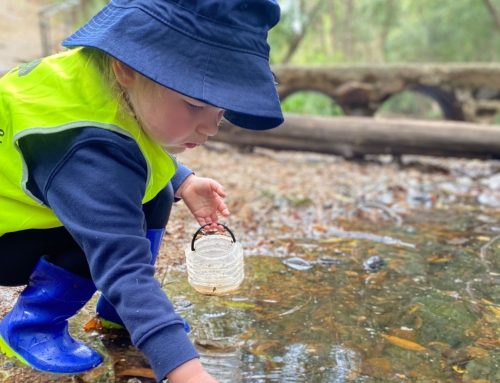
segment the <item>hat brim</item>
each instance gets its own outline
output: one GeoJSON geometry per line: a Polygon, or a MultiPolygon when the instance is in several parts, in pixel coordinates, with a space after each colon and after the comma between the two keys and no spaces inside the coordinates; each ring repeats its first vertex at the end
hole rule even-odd
{"type": "Polygon", "coordinates": [[[254,130],[264,130],[274,128],[284,121],[276,88],[268,60],[263,56],[242,51],[238,51],[207,42],[177,31],[138,8],[120,8],[109,4],[80,29],[64,41],[63,45],[67,47],[87,46],[99,49],[123,62],[141,74],[162,85],[185,95],[224,109],[226,118],[231,122],[241,127],[254,130]]]}

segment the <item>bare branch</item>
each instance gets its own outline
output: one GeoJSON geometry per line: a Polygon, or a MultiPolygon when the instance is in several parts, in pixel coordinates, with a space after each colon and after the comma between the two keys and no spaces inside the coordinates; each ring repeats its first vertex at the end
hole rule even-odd
{"type": "Polygon", "coordinates": [[[499,33],[500,29],[500,15],[494,4],[493,4],[491,0],[483,0],[483,2],[487,8],[489,12],[492,17],[495,24],[495,28],[499,33]]]}

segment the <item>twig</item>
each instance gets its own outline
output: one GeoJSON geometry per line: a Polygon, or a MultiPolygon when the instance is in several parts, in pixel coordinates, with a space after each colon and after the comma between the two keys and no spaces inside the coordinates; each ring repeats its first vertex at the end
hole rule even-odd
{"type": "Polygon", "coordinates": [[[480,257],[481,261],[486,268],[488,272],[488,273],[492,273],[489,262],[490,263],[487,259],[487,252],[490,246],[495,242],[500,239],[500,235],[497,235],[497,236],[493,238],[480,248],[480,257]]]}
{"type": "Polygon", "coordinates": [[[296,306],[291,309],[277,315],[280,317],[284,317],[283,316],[289,315],[298,311],[308,304],[310,302],[311,298],[310,296],[307,301],[305,303],[296,306]]]}
{"type": "Polygon", "coordinates": [[[396,213],[390,208],[380,203],[373,201],[367,201],[365,202],[363,201],[359,203],[358,208],[373,208],[382,210],[389,217],[395,220],[396,224],[398,225],[402,225],[403,221],[403,220],[400,215],[396,213]]]}

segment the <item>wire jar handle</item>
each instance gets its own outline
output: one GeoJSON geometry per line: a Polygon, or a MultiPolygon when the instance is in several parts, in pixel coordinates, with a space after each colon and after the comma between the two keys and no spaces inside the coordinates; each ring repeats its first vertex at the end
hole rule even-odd
{"type": "MultiPolygon", "coordinates": [[[[193,236],[191,244],[191,250],[194,251],[195,251],[195,249],[194,245],[198,235],[199,235],[206,226],[209,226],[213,224],[211,223],[209,223],[202,226],[197,230],[193,236]]],[[[230,234],[234,244],[236,241],[236,239],[233,233],[226,225],[219,223],[218,224],[218,225],[224,227],[225,230],[230,234]]]]}

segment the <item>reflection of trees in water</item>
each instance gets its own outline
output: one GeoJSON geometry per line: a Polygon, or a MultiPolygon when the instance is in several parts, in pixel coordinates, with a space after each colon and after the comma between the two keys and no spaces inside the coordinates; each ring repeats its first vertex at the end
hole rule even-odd
{"type": "Polygon", "coordinates": [[[332,383],[339,383],[351,381],[354,379],[359,382],[363,378],[359,377],[360,371],[360,357],[356,351],[340,346],[333,346],[328,355],[322,355],[310,350],[307,345],[300,343],[285,346],[283,356],[272,358],[281,364],[279,368],[276,368],[269,373],[265,375],[267,381],[287,383],[318,381],[332,383]]]}
{"type": "Polygon", "coordinates": [[[241,373],[242,365],[242,358],[238,338],[245,330],[248,326],[244,318],[240,318],[238,312],[217,311],[202,314],[200,319],[193,331],[198,351],[200,355],[200,359],[207,371],[216,377],[222,383],[237,383],[242,382],[242,377],[241,373]]]}
{"type": "Polygon", "coordinates": [[[282,358],[283,362],[283,365],[280,372],[280,377],[279,382],[294,382],[301,381],[308,376],[308,373],[306,367],[309,357],[307,347],[303,344],[299,343],[289,345],[285,348],[285,352],[282,358]]]}
{"type": "Polygon", "coordinates": [[[326,382],[331,383],[341,383],[346,381],[350,381],[357,377],[360,371],[360,356],[353,350],[341,347],[342,346],[333,346],[330,353],[330,358],[335,361],[335,366],[328,371],[326,382]]]}

